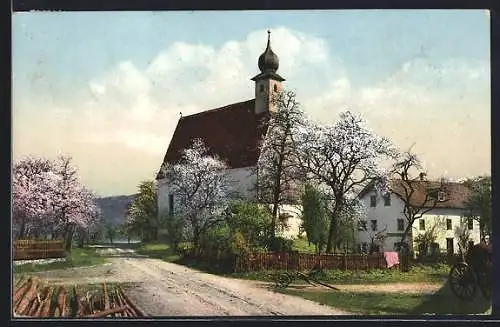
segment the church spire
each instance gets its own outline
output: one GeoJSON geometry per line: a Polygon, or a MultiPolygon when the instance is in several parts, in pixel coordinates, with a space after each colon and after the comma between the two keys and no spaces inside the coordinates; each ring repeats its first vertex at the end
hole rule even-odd
{"type": "Polygon", "coordinates": [[[267,30],[268,35],[266,48],[262,54],[258,57],[258,65],[260,73],[251,79],[255,82],[255,110],[256,114],[262,113],[268,111],[274,111],[275,109],[273,103],[273,94],[282,90],[282,83],[285,79],[276,73],[279,67],[279,60],[277,55],[273,51],[271,47],[271,31],[267,30]]]}
{"type": "Polygon", "coordinates": [[[258,60],[258,66],[260,70],[262,73],[267,72],[271,72],[276,73],[277,70],[279,66],[279,60],[277,55],[272,51],[271,44],[271,38],[270,40],[271,31],[269,30],[267,31],[268,35],[267,45],[265,50],[261,55],[258,60]]]}

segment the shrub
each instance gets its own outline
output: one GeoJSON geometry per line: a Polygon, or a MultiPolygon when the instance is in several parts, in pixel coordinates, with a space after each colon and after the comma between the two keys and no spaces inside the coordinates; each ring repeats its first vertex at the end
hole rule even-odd
{"type": "Polygon", "coordinates": [[[288,239],[281,237],[274,237],[270,242],[269,250],[274,251],[292,251],[293,249],[293,240],[288,239]]]}
{"type": "Polygon", "coordinates": [[[266,236],[271,224],[271,216],[268,210],[256,203],[237,200],[230,204],[226,217],[226,222],[235,236],[238,232],[243,238],[247,246],[252,249],[266,245],[267,237],[266,236]]]}
{"type": "Polygon", "coordinates": [[[164,220],[165,232],[167,240],[169,244],[174,251],[179,251],[179,243],[183,240],[183,236],[184,220],[180,217],[168,215],[164,220]]]}

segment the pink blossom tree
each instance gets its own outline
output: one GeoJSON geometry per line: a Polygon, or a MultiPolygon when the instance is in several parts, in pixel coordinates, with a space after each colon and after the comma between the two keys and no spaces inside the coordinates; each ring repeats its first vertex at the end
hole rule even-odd
{"type": "Polygon", "coordinates": [[[13,222],[18,232],[18,238],[31,237],[41,237],[64,238],[69,251],[74,232],[78,229],[85,230],[92,228],[100,218],[100,212],[94,201],[94,195],[80,183],[76,169],[71,163],[71,158],[62,156],[52,161],[47,159],[28,157],[16,163],[13,170],[13,222]]]}

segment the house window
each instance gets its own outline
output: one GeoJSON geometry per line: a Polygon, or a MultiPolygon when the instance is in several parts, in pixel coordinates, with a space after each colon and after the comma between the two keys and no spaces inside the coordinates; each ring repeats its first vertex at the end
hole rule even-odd
{"type": "Polygon", "coordinates": [[[169,194],[168,198],[169,208],[169,215],[173,215],[174,213],[174,196],[173,194],[169,194]]]}
{"type": "Polygon", "coordinates": [[[446,195],[445,197],[445,192],[441,191],[438,191],[438,201],[445,201],[446,195]]]}
{"type": "Polygon", "coordinates": [[[467,221],[467,226],[469,230],[472,230],[473,228],[473,220],[472,218],[468,218],[467,221]]]}
{"type": "Polygon", "coordinates": [[[420,219],[419,222],[419,229],[421,230],[425,230],[425,221],[424,219],[420,219]]]}
{"type": "Polygon", "coordinates": [[[391,204],[391,200],[390,193],[386,193],[388,194],[384,195],[384,206],[390,206],[391,204]]]}
{"type": "Polygon", "coordinates": [[[360,231],[366,231],[367,229],[367,222],[362,220],[360,220],[358,226],[360,231]]]}
{"type": "Polygon", "coordinates": [[[404,219],[397,219],[397,230],[400,231],[404,231],[404,219]]]}
{"type": "Polygon", "coordinates": [[[452,220],[450,219],[446,219],[446,229],[448,230],[452,230],[452,220]]]}
{"type": "Polygon", "coordinates": [[[370,207],[376,207],[376,196],[374,195],[373,194],[370,198],[370,207]]]}
{"type": "Polygon", "coordinates": [[[377,220],[371,220],[371,229],[372,231],[376,231],[377,229],[377,220]]]}

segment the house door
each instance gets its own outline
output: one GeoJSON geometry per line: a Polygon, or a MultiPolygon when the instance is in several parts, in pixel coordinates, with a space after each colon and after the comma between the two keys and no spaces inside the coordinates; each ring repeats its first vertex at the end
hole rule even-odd
{"type": "Polygon", "coordinates": [[[453,255],[454,253],[454,249],[453,238],[448,238],[446,239],[447,251],[448,255],[453,255]]]}

